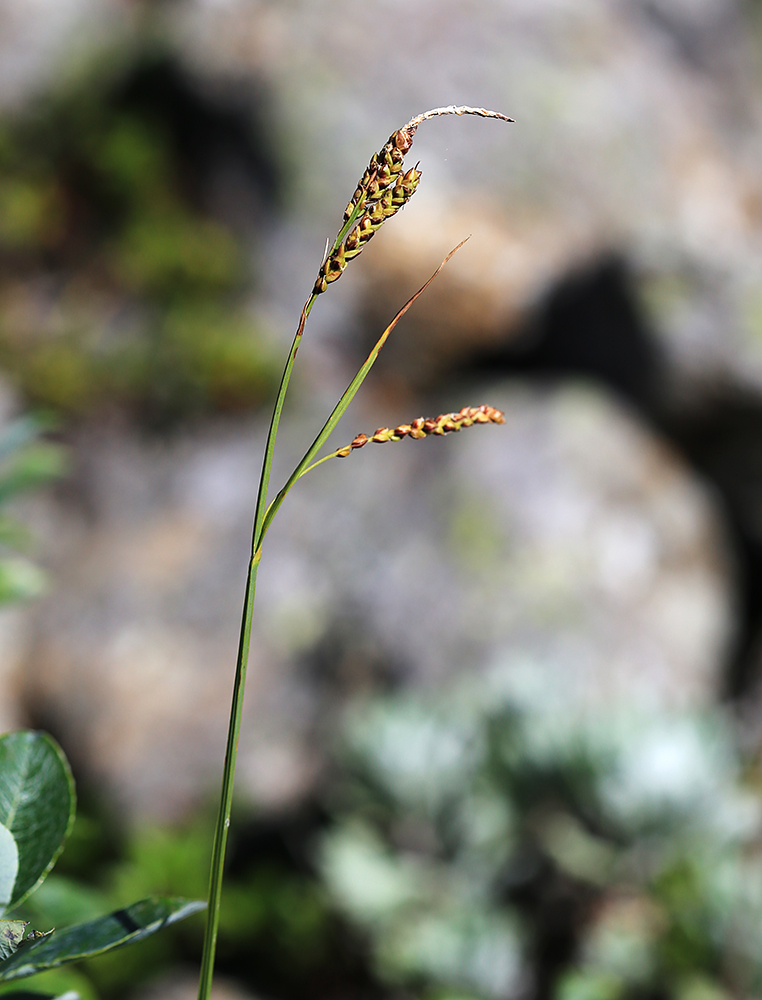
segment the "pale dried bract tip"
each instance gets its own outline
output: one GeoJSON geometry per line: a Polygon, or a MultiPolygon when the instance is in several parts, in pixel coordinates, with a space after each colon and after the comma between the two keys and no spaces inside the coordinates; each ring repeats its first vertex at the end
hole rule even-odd
{"type": "Polygon", "coordinates": [[[393,143],[404,155],[408,152],[412,145],[414,137],[418,127],[421,123],[434,117],[454,115],[460,116],[467,115],[474,115],[486,118],[498,119],[512,124],[515,120],[501,113],[487,109],[468,106],[451,106],[435,108],[414,117],[404,126],[391,135],[389,144],[393,143]]]}
{"type": "Polygon", "coordinates": [[[505,424],[504,412],[485,404],[478,407],[464,407],[458,412],[442,414],[435,418],[418,418],[409,424],[402,424],[394,428],[388,427],[378,428],[371,437],[364,434],[357,435],[351,443],[336,452],[336,457],[347,457],[352,451],[363,447],[368,443],[386,443],[392,441],[398,441],[406,437],[421,439],[432,435],[443,436],[477,424],[505,424]]]}
{"type": "Polygon", "coordinates": [[[460,106],[450,105],[429,110],[411,119],[400,132],[410,133],[412,142],[412,136],[422,122],[435,117],[453,115],[461,116],[466,115],[474,115],[486,118],[498,119],[506,122],[513,123],[514,119],[492,110],[467,106],[460,106]]]}

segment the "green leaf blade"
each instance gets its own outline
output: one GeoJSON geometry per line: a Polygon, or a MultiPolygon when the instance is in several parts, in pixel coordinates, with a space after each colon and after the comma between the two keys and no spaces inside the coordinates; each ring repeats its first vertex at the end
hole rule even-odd
{"type": "Polygon", "coordinates": [[[11,957],[17,950],[23,939],[28,922],[19,920],[2,920],[0,923],[0,960],[5,960],[11,957]]]}
{"type": "Polygon", "coordinates": [[[0,825],[0,916],[10,902],[18,873],[19,865],[18,849],[12,833],[4,826],[0,825]]]}
{"type": "Polygon", "coordinates": [[[59,931],[49,937],[24,947],[0,966],[0,982],[12,981],[68,963],[95,956],[123,945],[141,940],[168,925],[202,910],[206,904],[201,901],[191,901],[175,897],[163,897],[144,900],[100,918],[59,931]]]}
{"type": "Polygon", "coordinates": [[[74,991],[67,991],[66,993],[55,996],[47,993],[44,994],[36,992],[26,991],[14,991],[0,994],[1,1000],[79,1000],[79,994],[74,991]]]}
{"type": "Polygon", "coordinates": [[[23,901],[53,867],[73,823],[76,802],[73,779],[66,758],[57,743],[47,734],[29,731],[8,734],[0,739],[0,824],[10,831],[18,850],[18,869],[8,908],[14,907],[23,901]]]}

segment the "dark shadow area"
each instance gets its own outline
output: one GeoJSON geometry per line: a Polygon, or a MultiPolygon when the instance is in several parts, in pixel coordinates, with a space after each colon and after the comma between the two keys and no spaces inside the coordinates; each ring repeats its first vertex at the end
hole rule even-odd
{"type": "Polygon", "coordinates": [[[21,113],[0,120],[0,297],[12,295],[23,305],[0,323],[0,366],[17,386],[27,404],[56,412],[67,420],[127,420],[153,433],[213,414],[248,412],[269,396],[276,377],[274,358],[251,315],[250,296],[257,283],[252,257],[266,218],[282,196],[282,173],[275,149],[267,88],[248,85],[245,100],[231,83],[203,84],[157,44],[144,40],[102,56],[63,88],[40,97],[21,113]]]}
{"type": "Polygon", "coordinates": [[[664,437],[672,443],[706,482],[716,491],[725,513],[727,533],[736,569],[739,598],[736,645],[723,670],[722,698],[742,699],[758,681],[755,655],[762,630],[762,397],[731,388],[689,409],[677,409],[669,397],[667,364],[638,306],[624,261],[611,257],[566,278],[552,292],[518,337],[514,333],[502,348],[474,358],[466,374],[521,375],[545,379],[573,375],[595,379],[627,400],[664,437]]]}
{"type": "Polygon", "coordinates": [[[116,111],[130,113],[160,129],[170,144],[177,162],[181,164],[186,197],[198,208],[222,216],[226,223],[236,228],[251,224],[261,210],[280,202],[283,193],[275,148],[268,138],[272,133],[266,92],[247,81],[245,102],[235,96],[230,85],[213,92],[209,86],[202,87],[171,56],[159,54],[142,58],[115,88],[110,102],[116,111]]]}
{"type": "Polygon", "coordinates": [[[666,413],[661,419],[660,428],[684,453],[703,478],[711,483],[722,499],[736,567],[738,587],[738,628],[735,649],[723,673],[725,684],[722,696],[738,700],[753,691],[759,680],[758,648],[762,631],[762,399],[736,389],[724,395],[708,399],[699,411],[666,413]]]}
{"type": "Polygon", "coordinates": [[[222,941],[217,966],[221,974],[235,977],[259,995],[279,997],[283,1000],[298,1000],[305,996],[367,1000],[378,1000],[389,995],[373,972],[367,940],[332,908],[320,890],[315,863],[315,839],[331,820],[320,805],[310,800],[295,810],[236,823],[231,841],[226,877],[232,882],[247,886],[258,897],[263,911],[253,934],[250,927],[234,948],[222,941]]]}
{"type": "Polygon", "coordinates": [[[582,933],[589,920],[590,913],[597,901],[589,886],[570,878],[546,857],[538,853],[534,845],[526,844],[527,866],[532,872],[532,877],[519,885],[509,887],[505,894],[505,900],[516,906],[528,924],[536,928],[532,952],[532,966],[534,974],[533,995],[537,1000],[550,1000],[557,995],[560,974],[578,959],[582,933]]]}
{"type": "Polygon", "coordinates": [[[475,357],[472,370],[482,373],[527,374],[545,377],[575,375],[596,379],[623,396],[641,410],[650,413],[655,407],[662,364],[658,346],[639,312],[624,260],[613,257],[598,262],[588,269],[571,274],[558,284],[518,336],[513,335],[503,348],[475,357]]]}

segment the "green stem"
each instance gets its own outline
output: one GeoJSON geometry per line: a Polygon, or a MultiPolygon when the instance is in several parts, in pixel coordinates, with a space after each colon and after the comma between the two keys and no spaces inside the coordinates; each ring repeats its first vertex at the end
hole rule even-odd
{"type": "Polygon", "coordinates": [[[213,844],[208,905],[198,996],[199,1000],[209,1000],[213,979],[225,855],[231,812],[238,745],[249,651],[257,572],[261,554],[259,549],[250,559],[245,592],[239,643],[230,715],[219,808],[213,844]]]}
{"type": "MultiPolygon", "coordinates": [[[[275,442],[282,411],[294,364],[307,319],[318,295],[313,291],[303,308],[280,383],[268,432],[257,496],[254,518],[251,552],[243,606],[241,627],[229,722],[219,808],[214,836],[210,874],[208,907],[199,984],[198,1000],[209,1000],[213,978],[225,857],[232,804],[240,727],[249,651],[257,571],[261,555],[261,542],[275,442]]],[[[335,251],[343,236],[357,219],[360,209],[356,207],[334,243],[335,251]]]]}
{"type": "Polygon", "coordinates": [[[314,291],[305,303],[280,384],[267,437],[255,511],[251,553],[244,600],[219,808],[214,838],[210,876],[209,898],[199,986],[198,1000],[209,1000],[213,977],[226,846],[229,827],[250,640],[257,571],[261,556],[262,539],[285,497],[295,482],[310,468],[333,456],[327,456],[311,465],[314,458],[333,430],[370,370],[387,338],[398,322],[463,242],[449,254],[427,282],[406,302],[386,329],[336,406],[315,440],[283,488],[268,507],[266,503],[276,435],[294,363],[306,322],[316,298],[314,291]]]}
{"type": "Polygon", "coordinates": [[[232,804],[238,745],[249,651],[257,571],[261,556],[260,543],[275,442],[281,415],[294,363],[306,322],[316,298],[314,291],[303,308],[278,391],[267,438],[255,509],[251,553],[247,577],[228,731],[219,807],[214,837],[210,872],[209,895],[199,985],[198,1000],[209,1000],[213,978],[225,857],[232,804]]]}
{"type": "Polygon", "coordinates": [[[330,459],[337,458],[342,450],[343,449],[337,449],[337,450],[326,455],[306,467],[301,474],[302,476],[311,471],[330,459]]]}
{"type": "Polygon", "coordinates": [[[252,554],[259,549],[265,512],[275,441],[283,406],[294,364],[307,319],[317,297],[314,291],[303,308],[297,329],[284,370],[275,403],[267,438],[255,510],[252,544],[252,554]]]}

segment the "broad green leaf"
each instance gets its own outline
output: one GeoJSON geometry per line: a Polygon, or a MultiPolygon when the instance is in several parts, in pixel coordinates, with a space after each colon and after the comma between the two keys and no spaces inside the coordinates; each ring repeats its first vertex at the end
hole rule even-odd
{"type": "Polygon", "coordinates": [[[56,742],[47,734],[30,731],[21,731],[0,737],[0,823],[11,832],[18,848],[18,871],[8,908],[18,905],[42,880],[55,863],[72,825],[75,809],[75,794],[72,776],[64,754],[56,742]]]}
{"type": "Polygon", "coordinates": [[[0,982],[18,979],[61,965],[97,955],[122,945],[140,940],[165,926],[201,910],[207,905],[203,902],[170,897],[147,899],[103,917],[59,931],[44,940],[26,945],[0,966],[0,982]]]}
{"type": "Polygon", "coordinates": [[[0,923],[0,960],[4,960],[9,958],[16,952],[24,937],[25,930],[29,921],[15,920],[2,920],[0,923]]]}
{"type": "Polygon", "coordinates": [[[10,902],[19,867],[18,848],[11,832],[4,826],[0,825],[0,916],[10,902]]]}

